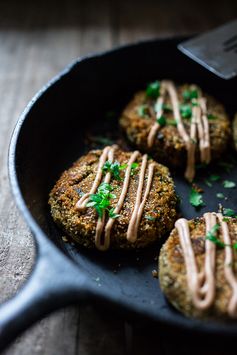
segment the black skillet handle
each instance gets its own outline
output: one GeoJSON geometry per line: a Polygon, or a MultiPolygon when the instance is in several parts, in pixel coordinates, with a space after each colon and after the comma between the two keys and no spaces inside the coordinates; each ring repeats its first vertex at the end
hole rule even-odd
{"type": "Polygon", "coordinates": [[[37,257],[33,271],[29,279],[20,291],[11,299],[0,306],[0,352],[6,348],[13,340],[25,330],[37,321],[41,319],[49,313],[66,305],[81,301],[88,296],[86,288],[86,277],[81,273],[79,268],[73,264],[70,260],[54,247],[51,244],[51,242],[42,237],[39,241],[37,257]]]}

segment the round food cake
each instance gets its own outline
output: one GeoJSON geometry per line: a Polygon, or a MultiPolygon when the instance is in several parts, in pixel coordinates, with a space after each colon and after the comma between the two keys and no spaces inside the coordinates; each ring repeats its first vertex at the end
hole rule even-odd
{"type": "Polygon", "coordinates": [[[191,317],[206,318],[237,318],[237,218],[225,217],[219,213],[211,213],[207,212],[203,217],[194,219],[189,221],[183,218],[176,221],[175,226],[160,252],[159,261],[159,278],[161,288],[172,305],[186,315],[191,317]]]}
{"type": "Polygon", "coordinates": [[[120,118],[120,124],[130,142],[141,151],[150,153],[154,158],[170,167],[183,168],[186,166],[185,177],[191,182],[195,175],[195,163],[202,163],[207,164],[212,160],[220,158],[226,147],[230,137],[230,123],[228,117],[222,104],[212,97],[203,93],[199,86],[192,84],[177,85],[171,81],[167,80],[163,80],[150,83],[146,90],[138,92],[124,110],[120,118]]]}
{"type": "Polygon", "coordinates": [[[49,203],[51,207],[51,213],[54,220],[61,228],[79,244],[89,248],[95,248],[106,251],[109,247],[117,249],[130,249],[146,247],[157,240],[172,229],[176,215],[176,205],[177,199],[174,188],[174,184],[169,172],[168,168],[150,159],[147,155],[143,155],[137,151],[133,152],[127,152],[120,150],[117,145],[106,147],[102,150],[93,150],[83,156],[68,170],[64,172],[50,193],[49,203]]]}

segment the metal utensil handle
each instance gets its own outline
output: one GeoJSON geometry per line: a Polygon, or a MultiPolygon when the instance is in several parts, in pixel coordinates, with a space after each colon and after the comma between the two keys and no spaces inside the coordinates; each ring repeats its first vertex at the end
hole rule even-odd
{"type": "Polygon", "coordinates": [[[38,254],[33,271],[25,285],[22,288],[14,297],[0,306],[0,352],[4,350],[14,339],[33,324],[51,312],[64,306],[76,302],[86,297],[86,293],[84,285],[85,281],[85,277],[80,271],[70,260],[54,247],[45,239],[43,249],[38,245],[38,254]]]}

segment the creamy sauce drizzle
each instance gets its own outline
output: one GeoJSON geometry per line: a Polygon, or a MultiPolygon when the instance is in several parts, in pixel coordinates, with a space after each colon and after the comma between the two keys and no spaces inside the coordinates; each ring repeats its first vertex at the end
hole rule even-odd
{"type": "MultiPolygon", "coordinates": [[[[146,201],[150,192],[153,178],[154,175],[155,163],[148,164],[148,173],[146,186],[143,198],[142,195],[143,188],[145,184],[145,176],[148,158],[146,154],[142,158],[142,162],[140,172],[136,198],[131,218],[128,226],[127,235],[127,240],[133,243],[137,238],[138,229],[142,216],[146,201]]],[[[111,147],[105,147],[99,160],[97,173],[90,192],[83,195],[77,203],[75,207],[79,210],[85,209],[90,196],[90,195],[95,193],[101,182],[103,175],[102,168],[107,160],[113,162],[114,158],[114,152],[117,146],[113,146],[111,147]]],[[[109,248],[111,231],[115,220],[114,218],[109,218],[105,226],[105,214],[104,212],[102,218],[98,218],[95,236],[95,245],[100,250],[106,250],[109,248]],[[105,231],[103,241],[102,238],[104,229],[105,231]]],[[[119,214],[121,210],[128,191],[131,175],[132,165],[137,159],[139,155],[139,151],[135,151],[131,156],[126,167],[122,190],[118,201],[114,209],[114,214],[119,214]]],[[[111,173],[109,172],[105,175],[104,182],[109,183],[111,179],[111,173]]]]}
{"type": "MultiPolygon", "coordinates": [[[[204,269],[202,272],[198,271],[189,231],[188,221],[183,218],[176,221],[175,226],[177,228],[184,257],[187,273],[187,281],[194,305],[199,309],[202,310],[208,309],[213,303],[215,298],[215,289],[216,245],[211,241],[207,239],[205,241],[205,256],[204,269]]],[[[237,280],[234,274],[232,265],[233,263],[233,251],[231,245],[231,240],[227,222],[223,221],[223,217],[222,214],[210,213],[204,213],[204,217],[206,226],[206,234],[214,227],[218,218],[225,245],[225,258],[224,269],[225,277],[232,289],[232,295],[228,307],[228,314],[235,319],[237,316],[237,280]]]]}
{"type": "MultiPolygon", "coordinates": [[[[193,106],[192,111],[192,120],[190,128],[190,133],[188,134],[184,126],[179,107],[179,102],[176,88],[172,81],[164,80],[161,82],[160,95],[157,100],[156,105],[158,109],[156,113],[156,120],[160,118],[163,113],[162,105],[164,102],[166,94],[168,94],[170,98],[172,106],[175,121],[176,121],[179,134],[185,143],[187,154],[187,165],[185,173],[185,177],[190,181],[192,181],[195,175],[195,156],[197,135],[196,131],[198,131],[199,145],[201,162],[209,164],[211,157],[210,144],[209,129],[209,125],[207,117],[206,99],[202,97],[197,100],[199,106],[193,106]]],[[[150,149],[153,146],[156,135],[160,127],[159,123],[155,121],[150,130],[147,139],[147,144],[150,149]]]]}

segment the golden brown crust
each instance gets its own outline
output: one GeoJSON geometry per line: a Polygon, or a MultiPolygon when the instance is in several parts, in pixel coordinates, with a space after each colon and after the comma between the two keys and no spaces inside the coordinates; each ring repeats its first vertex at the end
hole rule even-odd
{"type": "MultiPolygon", "coordinates": [[[[225,254],[224,249],[217,248],[216,257],[216,270],[215,274],[216,282],[216,292],[214,304],[212,305],[210,309],[203,311],[194,307],[189,289],[187,284],[186,271],[186,267],[184,261],[182,249],[179,238],[178,233],[176,228],[174,228],[171,233],[168,239],[161,249],[159,259],[159,273],[160,285],[167,298],[175,307],[188,316],[203,318],[228,318],[227,307],[232,293],[231,288],[226,279],[224,273],[224,258],[225,254]]],[[[190,234],[193,248],[195,254],[197,266],[200,271],[204,270],[205,247],[205,223],[203,218],[199,218],[189,221],[190,234]]],[[[237,219],[233,218],[229,218],[228,225],[232,242],[237,242],[237,219]]],[[[237,253],[234,251],[234,269],[237,273],[237,253]]]]}
{"type": "MultiPolygon", "coordinates": [[[[129,141],[136,147],[142,151],[148,152],[156,159],[170,166],[178,167],[186,165],[186,150],[184,142],[180,136],[176,127],[172,123],[174,119],[172,112],[165,112],[168,124],[167,124],[159,129],[153,146],[150,150],[147,145],[147,137],[155,119],[153,106],[155,101],[147,97],[145,91],[139,91],[134,97],[124,110],[120,119],[120,125],[125,132],[129,141]],[[147,114],[143,117],[138,115],[138,107],[144,104],[148,105],[149,109],[147,114]]],[[[230,122],[223,106],[212,97],[208,95],[204,94],[207,99],[207,112],[218,118],[209,121],[210,132],[211,155],[214,160],[219,158],[225,150],[229,140],[230,134],[230,122]]],[[[183,101],[182,96],[182,92],[190,87],[189,85],[185,84],[177,87],[178,97],[181,103],[183,101]]],[[[190,120],[183,118],[185,128],[189,131],[190,124],[190,120]]],[[[200,162],[200,154],[197,152],[196,160],[200,162]]],[[[166,104],[170,105],[171,103],[168,97],[166,104]]]]}
{"type": "MultiPolygon", "coordinates": [[[[133,209],[138,183],[138,173],[135,173],[131,178],[127,195],[122,209],[120,213],[120,217],[116,219],[112,230],[111,239],[111,248],[116,248],[131,249],[144,247],[154,242],[166,233],[172,229],[176,215],[176,204],[177,200],[172,179],[167,168],[161,164],[155,163],[155,169],[151,191],[145,204],[144,210],[138,232],[138,237],[135,243],[129,243],[126,238],[126,233],[133,209]]],[[[75,206],[81,194],[89,192],[95,177],[99,160],[101,154],[101,150],[94,150],[83,156],[69,169],[63,173],[51,192],[49,202],[53,218],[60,227],[77,242],[89,248],[95,248],[94,240],[96,224],[98,218],[97,214],[93,208],[87,208],[81,212],[76,210],[75,206]]],[[[115,207],[121,192],[123,181],[112,179],[111,184],[114,189],[113,192],[117,197],[111,200],[111,207],[115,207]]],[[[132,152],[125,152],[118,149],[115,152],[115,159],[122,164],[126,164],[131,156],[132,152]]],[[[140,153],[137,162],[141,164],[142,155],[140,153]]],[[[124,177],[124,171],[121,171],[121,177],[124,177]]],[[[148,168],[145,173],[147,179],[148,168]]]]}

